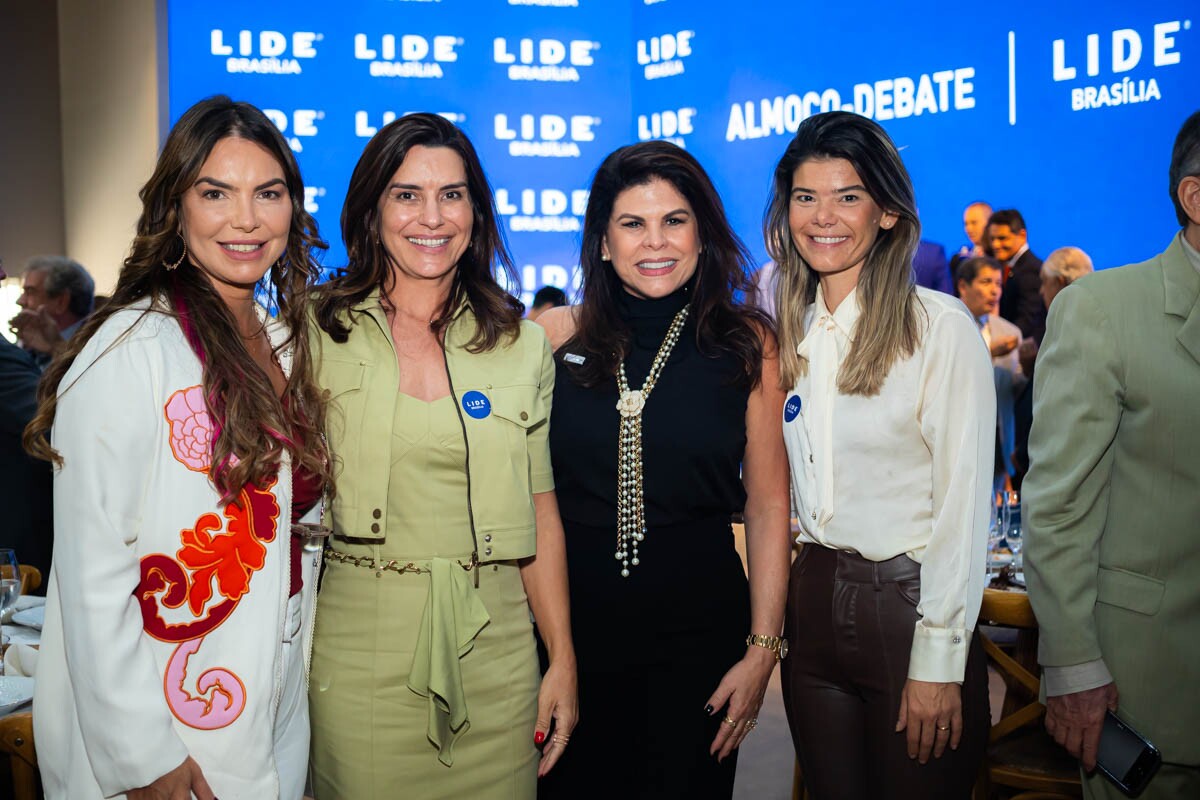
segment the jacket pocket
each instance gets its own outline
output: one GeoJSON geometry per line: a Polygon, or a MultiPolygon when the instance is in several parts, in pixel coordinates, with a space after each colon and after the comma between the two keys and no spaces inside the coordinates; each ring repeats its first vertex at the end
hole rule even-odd
{"type": "Polygon", "coordinates": [[[1165,582],[1161,580],[1123,569],[1100,567],[1098,574],[1098,602],[1115,606],[1148,616],[1156,614],[1161,606],[1165,588],[1165,582]]]}
{"type": "Polygon", "coordinates": [[[546,420],[546,410],[538,387],[530,384],[495,388],[491,391],[493,412],[496,416],[527,430],[546,420]]]}
{"type": "Polygon", "coordinates": [[[364,446],[363,423],[368,392],[365,388],[367,362],[360,359],[330,357],[326,354],[318,365],[319,384],[328,391],[326,431],[333,459],[334,478],[337,483],[337,496],[328,509],[335,530],[355,536],[361,527],[357,511],[361,496],[361,480],[341,481],[341,476],[348,469],[352,475],[362,475],[363,469],[361,462],[364,446]]]}
{"type": "MultiPolygon", "coordinates": [[[[471,457],[472,497],[475,504],[475,518],[480,530],[533,529],[534,515],[531,490],[532,483],[528,437],[531,429],[547,422],[547,410],[536,385],[531,383],[493,387],[482,391],[490,402],[490,412],[483,418],[466,417],[471,457]]],[[[497,557],[484,549],[480,555],[497,557]]]]}

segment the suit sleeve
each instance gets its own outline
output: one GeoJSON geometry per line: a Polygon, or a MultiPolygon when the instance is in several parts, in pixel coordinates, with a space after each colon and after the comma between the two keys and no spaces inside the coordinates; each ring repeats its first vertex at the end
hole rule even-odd
{"type": "Polygon", "coordinates": [[[1030,599],[1041,629],[1038,660],[1045,667],[1084,665],[1102,658],[1093,615],[1098,592],[1099,546],[1106,524],[1115,438],[1122,415],[1124,377],[1118,342],[1108,318],[1086,286],[1072,285],[1056,297],[1034,378],[1034,411],[1029,443],[1031,468],[1024,482],[1027,582],[1030,599]]]}
{"type": "Polygon", "coordinates": [[[1040,263],[1038,267],[1024,270],[1014,275],[1017,284],[1018,298],[1015,322],[1024,337],[1030,337],[1040,343],[1044,337],[1046,322],[1046,308],[1040,293],[1041,282],[1040,263]]]}
{"type": "Polygon", "coordinates": [[[36,392],[41,373],[31,359],[15,345],[5,341],[0,343],[0,431],[18,438],[22,435],[24,428],[35,415],[37,407],[36,392]]]}
{"type": "Polygon", "coordinates": [[[150,372],[155,358],[148,341],[125,341],[105,352],[75,380],[65,379],[61,388],[52,440],[65,461],[54,482],[55,518],[54,573],[61,607],[66,659],[84,746],[97,782],[106,797],[147,785],[181,764],[189,753],[174,729],[163,693],[163,676],[152,653],[134,592],[140,581],[140,561],[136,544],[143,521],[144,498],[162,441],[162,409],[154,393],[150,372]]]}

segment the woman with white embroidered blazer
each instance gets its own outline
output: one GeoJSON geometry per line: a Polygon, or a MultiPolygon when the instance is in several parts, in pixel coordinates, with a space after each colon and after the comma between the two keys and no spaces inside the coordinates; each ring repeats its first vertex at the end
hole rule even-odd
{"type": "Polygon", "coordinates": [[[55,480],[55,542],[34,706],[39,763],[48,798],[299,799],[304,793],[309,744],[305,658],[318,563],[289,532],[302,513],[316,512],[330,469],[322,437],[324,410],[311,373],[303,293],[318,271],[310,253],[323,244],[304,205],[304,189],[294,157],[276,127],[256,107],[215,96],[192,107],[178,120],[142,193],[143,215],[110,302],[88,320],[47,372],[40,389],[40,411],[26,432],[26,446],[59,465],[55,480]],[[273,320],[254,301],[261,290],[279,313],[273,320]]]}
{"type": "Polygon", "coordinates": [[[877,123],[852,113],[833,112],[812,116],[803,123],[775,169],[773,194],[763,223],[769,252],[778,267],[776,299],[782,382],[789,394],[784,410],[784,429],[802,550],[791,571],[785,635],[793,644],[783,669],[785,704],[808,790],[814,798],[968,797],[986,741],[988,726],[986,665],[973,630],[982,596],[994,442],[995,399],[989,358],[974,322],[959,300],[914,286],[911,262],[920,234],[911,182],[892,141],[877,123]]]}

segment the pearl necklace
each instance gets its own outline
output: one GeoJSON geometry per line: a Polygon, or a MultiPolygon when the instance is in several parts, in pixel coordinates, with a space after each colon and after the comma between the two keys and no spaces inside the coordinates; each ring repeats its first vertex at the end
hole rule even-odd
{"type": "Polygon", "coordinates": [[[675,316],[658,351],[641,389],[632,391],[628,385],[624,362],[620,363],[617,376],[619,397],[616,407],[621,417],[618,460],[618,520],[615,558],[622,562],[621,577],[628,577],[630,565],[636,566],[640,563],[637,544],[644,539],[646,532],[643,487],[642,436],[642,412],[646,402],[681,333],[690,307],[685,305],[675,316]]]}

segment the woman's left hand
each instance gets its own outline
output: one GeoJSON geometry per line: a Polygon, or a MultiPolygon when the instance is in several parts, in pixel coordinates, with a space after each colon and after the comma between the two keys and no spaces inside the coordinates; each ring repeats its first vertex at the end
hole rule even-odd
{"type": "Polygon", "coordinates": [[[538,697],[538,712],[534,743],[541,744],[545,742],[538,770],[538,778],[548,773],[564,752],[578,719],[577,678],[574,663],[566,664],[563,659],[552,661],[542,679],[538,697]]]}
{"type": "Polygon", "coordinates": [[[739,747],[746,736],[757,724],[757,718],[776,660],[774,653],[761,647],[751,647],[745,656],[726,673],[713,695],[708,699],[706,709],[711,709],[710,714],[724,713],[723,720],[710,748],[710,754],[716,754],[719,762],[739,747]]]}
{"type": "Polygon", "coordinates": [[[902,691],[896,732],[906,731],[908,758],[917,758],[922,765],[928,761],[931,751],[935,758],[940,758],[948,745],[953,751],[958,748],[962,733],[963,723],[960,685],[956,683],[930,682],[908,679],[902,691]]]}

